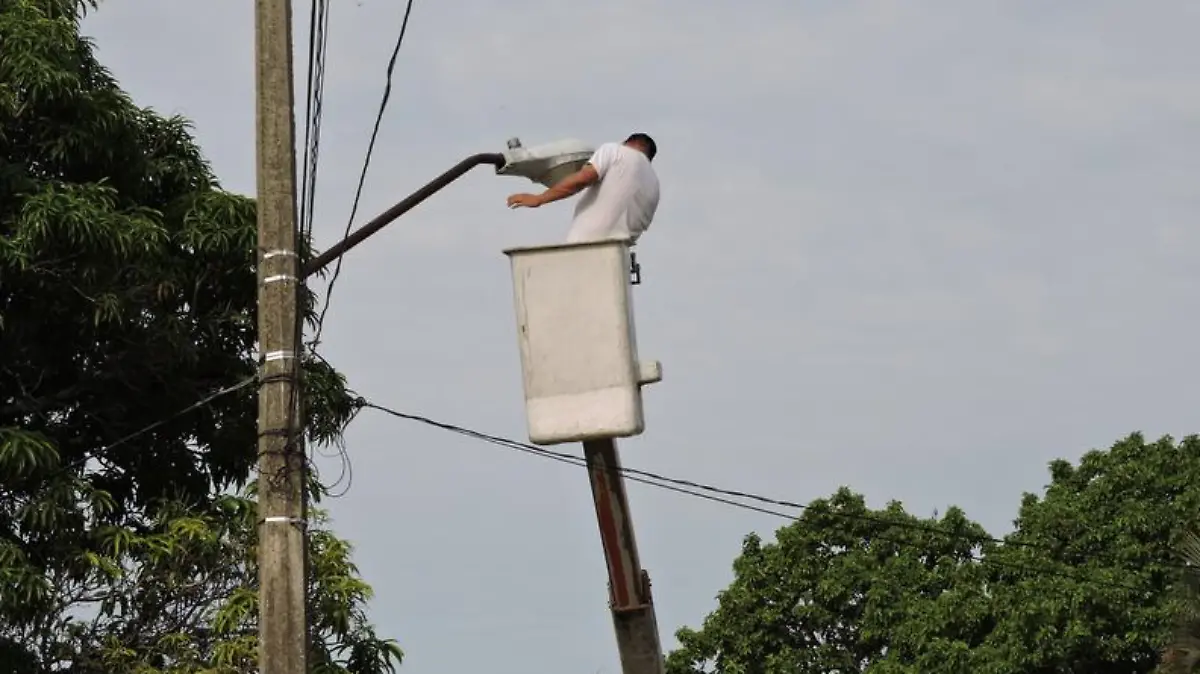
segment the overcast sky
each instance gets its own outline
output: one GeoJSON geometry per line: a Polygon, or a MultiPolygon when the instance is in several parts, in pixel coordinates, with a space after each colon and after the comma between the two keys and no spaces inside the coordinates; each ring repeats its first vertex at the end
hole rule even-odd
{"type": "MultiPolygon", "coordinates": [[[[1042,489],[1047,461],[1106,446],[1131,431],[1180,436],[1197,430],[1196,358],[1200,184],[1200,52],[1194,45],[1200,5],[1190,0],[790,1],[609,0],[605,2],[425,0],[414,11],[360,213],[363,222],[470,153],[500,150],[513,134],[530,144],[572,135],[597,143],[645,130],[658,140],[662,202],[656,221],[639,246],[645,281],[636,291],[639,350],[664,364],[665,380],[647,390],[647,432],[620,445],[629,466],[805,502],[849,484],[879,506],[894,497],[921,516],[957,503],[996,534],[1008,530],[1022,492],[1042,489]]],[[[346,434],[355,476],[348,494],[331,504],[337,530],[357,546],[356,560],[378,593],[372,612],[383,633],[400,639],[410,674],[619,672],[598,534],[583,471],[366,412],[346,434]]],[[[350,254],[329,315],[324,351],[360,393],[386,405],[522,440],[526,431],[505,247],[565,237],[571,204],[508,212],[503,199],[526,185],[480,168],[350,254]]],[[[194,119],[197,136],[228,189],[254,192],[253,3],[235,0],[109,0],[85,25],[103,59],[139,103],[194,119]]],[[[346,219],[404,4],[398,0],[337,1],[332,13],[316,230],[322,248],[337,239],[346,219]]],[[[745,533],[771,533],[781,521],[633,484],[631,492],[643,562],[652,574],[663,636],[711,611],[745,533]]],[[[297,4],[297,43],[302,69],[308,7],[297,4]]]]}

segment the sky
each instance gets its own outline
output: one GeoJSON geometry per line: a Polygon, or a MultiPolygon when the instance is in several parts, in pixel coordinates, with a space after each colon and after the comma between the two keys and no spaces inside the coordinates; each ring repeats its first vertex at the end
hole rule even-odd
{"type": "MultiPolygon", "coordinates": [[[[1106,447],[1132,431],[1180,437],[1197,431],[1194,374],[1200,202],[1200,51],[1193,46],[1200,5],[1188,0],[781,1],[607,0],[417,1],[359,212],[359,225],[469,154],[501,150],[512,135],[529,145],[571,136],[599,144],[643,130],[657,139],[662,201],[654,224],[638,245],[644,281],[635,291],[638,351],[663,363],[664,380],[646,390],[646,433],[619,443],[626,466],[806,503],[848,485],[880,507],[893,498],[923,517],[955,503],[997,535],[1009,530],[1022,492],[1043,489],[1048,461],[1106,447]]],[[[345,434],[354,477],[345,496],[328,502],[337,532],[355,544],[358,567],[377,592],[371,615],[382,633],[400,640],[409,674],[562,672],[613,674],[620,672],[607,604],[606,574],[584,471],[366,411],[345,434]]],[[[506,247],[557,241],[567,233],[569,202],[509,212],[504,197],[530,185],[481,167],[347,255],[326,325],[323,351],[358,392],[380,404],[520,440],[526,431],[506,247]]],[[[138,103],[187,118],[227,189],[254,191],[253,4],[235,0],[109,0],[84,25],[103,59],[138,103]]],[[[337,0],[332,10],[315,231],[322,249],[342,236],[403,9],[400,0],[337,0]]],[[[663,638],[712,611],[746,533],[772,534],[781,520],[638,485],[629,486],[642,562],[651,574],[663,638]]],[[[308,6],[296,7],[298,67],[305,67],[308,6]]],[[[325,459],[324,476],[338,478],[339,461],[325,459]]]]}

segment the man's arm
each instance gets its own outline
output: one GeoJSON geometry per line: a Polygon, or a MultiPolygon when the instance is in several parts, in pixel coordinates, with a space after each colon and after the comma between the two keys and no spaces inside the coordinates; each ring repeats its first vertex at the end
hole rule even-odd
{"type": "Polygon", "coordinates": [[[596,169],[592,164],[588,163],[578,171],[538,195],[528,194],[514,194],[508,198],[508,205],[512,208],[524,206],[534,208],[549,203],[570,197],[598,181],[600,177],[596,169]]]}

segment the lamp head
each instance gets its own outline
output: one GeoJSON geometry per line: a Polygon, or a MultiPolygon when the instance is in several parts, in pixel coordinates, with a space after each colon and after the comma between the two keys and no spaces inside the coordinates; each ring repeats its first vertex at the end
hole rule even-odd
{"type": "Polygon", "coordinates": [[[506,163],[496,169],[497,175],[513,175],[523,177],[547,187],[551,187],[558,182],[582,168],[594,153],[594,148],[582,141],[575,139],[565,139],[528,148],[524,147],[518,138],[512,138],[507,143],[508,149],[502,153],[506,163]]]}

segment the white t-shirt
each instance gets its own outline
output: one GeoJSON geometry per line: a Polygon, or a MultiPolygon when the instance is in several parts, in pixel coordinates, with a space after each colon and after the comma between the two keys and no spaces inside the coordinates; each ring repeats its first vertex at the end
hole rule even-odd
{"type": "Polygon", "coordinates": [[[577,204],[567,240],[571,243],[618,238],[627,238],[634,242],[649,227],[659,203],[659,181],[649,159],[642,152],[618,143],[607,143],[600,146],[589,160],[599,176],[599,180],[587,188],[577,204]]]}

